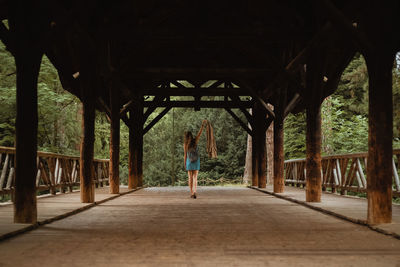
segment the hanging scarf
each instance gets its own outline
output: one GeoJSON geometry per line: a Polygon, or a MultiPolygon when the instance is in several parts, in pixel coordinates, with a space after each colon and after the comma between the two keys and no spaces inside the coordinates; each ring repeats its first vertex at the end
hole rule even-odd
{"type": "Polygon", "coordinates": [[[207,144],[207,152],[209,157],[212,158],[217,158],[217,149],[212,127],[210,122],[207,120],[206,130],[207,144]]]}

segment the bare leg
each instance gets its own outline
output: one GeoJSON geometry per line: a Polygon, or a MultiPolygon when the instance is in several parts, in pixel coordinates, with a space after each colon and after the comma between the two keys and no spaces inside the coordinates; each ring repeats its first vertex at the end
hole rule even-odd
{"type": "Polygon", "coordinates": [[[193,194],[193,175],[192,171],[188,171],[188,183],[190,190],[192,196],[193,194]]]}
{"type": "Polygon", "coordinates": [[[193,183],[192,181],[193,185],[193,192],[196,193],[197,189],[197,179],[199,171],[198,170],[194,170],[196,171],[193,171],[193,183]]]}

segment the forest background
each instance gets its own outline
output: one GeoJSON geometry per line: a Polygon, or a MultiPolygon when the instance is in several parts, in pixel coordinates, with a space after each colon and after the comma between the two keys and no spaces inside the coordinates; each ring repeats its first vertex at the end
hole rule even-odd
{"type": "MultiPolygon", "coordinates": [[[[149,186],[187,185],[187,175],[184,170],[183,153],[183,133],[188,130],[196,134],[203,119],[209,120],[213,126],[218,150],[218,159],[207,158],[205,134],[200,140],[201,170],[199,176],[199,185],[211,185],[225,183],[243,183],[247,145],[247,134],[224,109],[202,109],[198,111],[186,108],[174,108],[144,136],[144,157],[143,161],[144,183],[149,186]]],[[[334,94],[326,98],[322,107],[322,155],[368,151],[368,72],[363,57],[357,54],[344,72],[337,90],[334,94]]],[[[39,117],[38,134],[38,150],[78,156],[81,134],[81,105],[79,100],[62,88],[57,72],[45,56],[42,61],[38,85],[38,113],[39,117]]],[[[0,41],[0,146],[14,147],[16,108],[15,66],[13,57],[6,51],[4,46],[0,41]]],[[[305,158],[305,112],[296,114],[290,114],[285,121],[285,159],[305,158]]],[[[95,158],[109,158],[109,123],[104,114],[96,112],[95,158]]],[[[400,148],[400,71],[399,67],[400,57],[398,53],[393,70],[394,135],[393,148],[400,148]]],[[[126,184],[128,175],[128,128],[121,122],[121,144],[120,169],[121,183],[126,184]]],[[[235,113],[245,121],[242,113],[235,113]]]]}

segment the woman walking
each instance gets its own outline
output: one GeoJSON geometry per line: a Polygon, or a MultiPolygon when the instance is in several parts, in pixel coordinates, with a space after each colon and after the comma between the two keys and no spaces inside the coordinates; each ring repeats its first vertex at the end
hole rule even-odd
{"type": "Polygon", "coordinates": [[[196,137],[194,138],[191,132],[185,132],[184,139],[184,160],[185,168],[188,172],[188,182],[191,194],[191,198],[197,198],[196,192],[197,188],[197,180],[198,174],[200,167],[200,159],[197,145],[204,127],[207,122],[206,120],[203,120],[201,127],[196,137]]]}

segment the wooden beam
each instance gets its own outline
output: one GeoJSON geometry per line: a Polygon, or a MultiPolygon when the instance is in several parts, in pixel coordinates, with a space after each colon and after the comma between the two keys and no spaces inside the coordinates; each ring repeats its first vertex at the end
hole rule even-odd
{"type": "Polygon", "coordinates": [[[13,40],[12,40],[10,32],[0,19],[0,39],[5,45],[7,50],[13,55],[15,55],[15,44],[13,44],[13,40]]]}
{"type": "Polygon", "coordinates": [[[139,68],[130,70],[129,75],[139,75],[136,77],[154,77],[155,75],[161,79],[165,79],[184,80],[187,78],[187,75],[194,74],[198,77],[205,77],[205,79],[214,79],[234,77],[262,77],[272,69],[268,68],[214,68],[208,67],[210,68],[139,68]]]}
{"type": "Polygon", "coordinates": [[[313,105],[309,105],[306,110],[307,129],[306,130],[306,202],[321,202],[322,187],[321,166],[321,106],[318,102],[313,105]]]}
{"type": "Polygon", "coordinates": [[[251,136],[253,136],[253,132],[252,131],[247,125],[247,124],[242,121],[231,109],[227,108],[224,109],[239,123],[239,125],[251,136]]]}
{"type": "Polygon", "coordinates": [[[266,129],[265,124],[266,112],[259,102],[256,102],[255,106],[253,109],[253,114],[255,123],[252,129],[253,133],[252,142],[252,185],[262,188],[266,188],[266,143],[266,129]]]}
{"type": "MultiPolygon", "coordinates": [[[[252,114],[250,114],[250,112],[245,108],[240,107],[239,110],[240,108],[240,110],[245,116],[248,121],[249,124],[252,125],[254,121],[252,114]]],[[[234,96],[230,95],[229,98],[231,98],[231,99],[239,102],[240,101],[241,101],[239,97],[238,96],[234,96]]]]}
{"type": "Polygon", "coordinates": [[[201,87],[187,88],[183,87],[179,88],[162,88],[152,87],[154,88],[139,89],[145,95],[154,95],[177,96],[224,96],[228,95],[243,96],[250,96],[248,90],[241,88],[227,88],[201,87]]]}
{"type": "Polygon", "coordinates": [[[130,120],[127,114],[125,113],[121,118],[121,119],[125,124],[128,128],[129,127],[131,122],[130,121],[130,120]]]}
{"type": "Polygon", "coordinates": [[[129,109],[132,104],[134,103],[133,100],[128,101],[126,104],[124,104],[120,111],[120,115],[121,117],[128,112],[129,109]]]}
{"type": "Polygon", "coordinates": [[[384,44],[374,51],[365,55],[369,77],[369,131],[368,142],[369,146],[368,153],[367,176],[367,184],[368,212],[367,221],[372,224],[389,223],[392,221],[392,152],[393,126],[392,80],[392,70],[394,59],[394,55],[384,44]]]}
{"type": "Polygon", "coordinates": [[[109,119],[111,119],[111,111],[110,107],[106,105],[103,99],[99,97],[98,100],[97,98],[99,104],[100,104],[103,109],[103,110],[106,114],[109,119]]]}
{"type": "Polygon", "coordinates": [[[110,155],[109,174],[109,178],[110,194],[119,194],[119,186],[120,182],[119,175],[120,150],[120,120],[119,97],[119,93],[117,89],[110,86],[109,90],[110,100],[110,117],[111,121],[110,126],[110,155]]]}
{"type": "Polygon", "coordinates": [[[301,99],[300,95],[297,93],[296,93],[291,100],[287,105],[284,111],[284,117],[285,119],[288,115],[296,106],[301,99]]]}
{"type": "Polygon", "coordinates": [[[274,133],[273,137],[274,141],[274,184],[273,189],[274,193],[283,193],[285,185],[284,176],[284,127],[285,111],[287,91],[287,84],[286,87],[281,89],[278,95],[278,100],[274,108],[275,114],[276,116],[274,120],[274,133]]]}
{"type": "Polygon", "coordinates": [[[306,83],[306,90],[308,97],[306,100],[306,118],[307,122],[306,131],[306,202],[320,202],[322,193],[322,181],[321,170],[322,166],[321,161],[321,104],[323,101],[323,91],[325,84],[323,80],[323,76],[326,72],[328,64],[326,51],[320,47],[316,47],[310,55],[307,62],[306,83]]]}
{"type": "Polygon", "coordinates": [[[29,22],[23,21],[20,16],[21,21],[17,21],[16,30],[18,40],[15,53],[15,59],[17,75],[17,79],[16,83],[17,89],[17,94],[16,143],[15,176],[14,211],[14,223],[36,223],[37,219],[36,190],[36,177],[37,169],[36,165],[37,151],[37,125],[38,121],[37,102],[37,81],[42,57],[43,53],[37,44],[33,43],[30,38],[37,38],[31,36],[30,28],[26,25],[29,22]]]}
{"type": "MultiPolygon", "coordinates": [[[[157,96],[151,101],[147,101],[153,103],[147,107],[147,109],[144,114],[144,120],[145,122],[148,118],[155,110],[167,97],[163,96],[157,96]]],[[[167,103],[169,101],[169,97],[168,96],[168,100],[167,103]]]]}
{"type": "Polygon", "coordinates": [[[270,117],[274,118],[275,116],[274,112],[273,112],[267,104],[257,92],[249,85],[246,82],[242,81],[241,80],[240,84],[249,91],[252,96],[258,100],[262,106],[266,111],[270,117]]]}
{"type": "Polygon", "coordinates": [[[328,22],[316,33],[308,44],[288,63],[285,68],[281,67],[278,63],[277,65],[281,70],[279,74],[269,84],[266,88],[267,91],[274,87],[274,83],[281,87],[282,83],[286,86],[287,81],[296,86],[302,91],[305,89],[300,86],[298,81],[293,77],[293,72],[297,69],[300,64],[304,64],[307,56],[320,41],[322,37],[326,34],[331,27],[331,23],[328,22]]]}
{"type": "Polygon", "coordinates": [[[144,129],[143,131],[143,135],[145,135],[155,124],[167,114],[172,107],[167,107],[155,117],[144,129]]]}
{"type": "Polygon", "coordinates": [[[340,28],[342,29],[344,34],[351,39],[356,42],[357,46],[364,52],[368,51],[372,51],[373,47],[366,36],[365,33],[360,30],[357,26],[353,26],[352,22],[348,20],[344,14],[329,0],[314,0],[314,4],[318,7],[322,14],[325,14],[328,19],[329,19],[340,28]]]}
{"type": "MultiPolygon", "coordinates": [[[[80,194],[82,203],[94,203],[95,199],[94,186],[93,179],[94,181],[93,172],[94,146],[95,115],[94,97],[90,95],[86,95],[83,99],[82,127],[82,133],[83,135],[81,143],[80,160],[80,194]]],[[[91,91],[90,87],[85,90],[83,91],[91,91]]],[[[89,92],[84,93],[88,94],[89,92]]]]}
{"type": "MultiPolygon", "coordinates": [[[[251,108],[253,105],[253,101],[242,101],[238,102],[234,101],[198,101],[200,102],[192,101],[164,101],[159,104],[158,107],[173,107],[192,108],[196,106],[196,105],[200,107],[201,108],[242,108],[246,109],[247,108],[251,108]]],[[[144,107],[148,107],[152,105],[151,101],[144,101],[144,107]]]]}
{"type": "Polygon", "coordinates": [[[143,99],[142,95],[135,95],[134,101],[138,104],[131,106],[129,113],[130,120],[129,131],[129,163],[128,161],[129,168],[128,189],[135,189],[138,187],[142,186],[143,180],[142,163],[143,165],[143,128],[144,124],[143,109],[143,99]]]}

